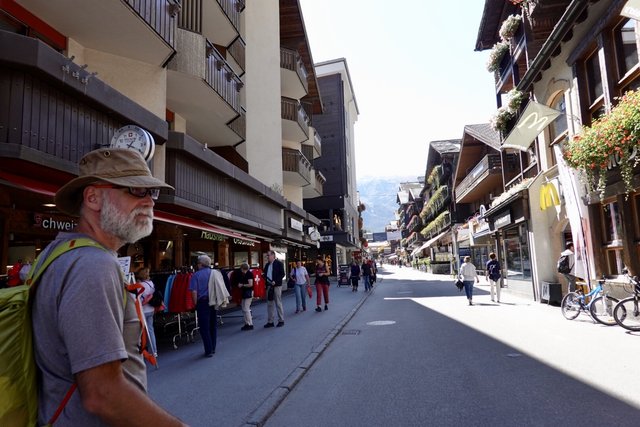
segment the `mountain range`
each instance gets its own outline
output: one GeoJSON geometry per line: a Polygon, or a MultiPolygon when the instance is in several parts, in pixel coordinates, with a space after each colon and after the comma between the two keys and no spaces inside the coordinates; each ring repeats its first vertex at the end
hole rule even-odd
{"type": "Polygon", "coordinates": [[[396,219],[395,213],[398,209],[397,198],[397,194],[400,182],[409,182],[418,180],[416,176],[383,176],[379,177],[368,177],[358,178],[357,184],[360,200],[367,208],[362,212],[364,232],[383,232],[388,224],[392,221],[396,219]]]}

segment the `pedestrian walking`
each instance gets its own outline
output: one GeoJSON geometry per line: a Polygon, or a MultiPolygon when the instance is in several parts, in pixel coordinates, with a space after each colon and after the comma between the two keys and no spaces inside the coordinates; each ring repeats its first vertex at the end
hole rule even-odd
{"type": "Polygon", "coordinates": [[[150,271],[149,267],[141,267],[136,274],[136,278],[144,287],[144,291],[142,295],[143,311],[150,341],[149,343],[150,349],[147,350],[156,357],[157,355],[157,350],[156,339],[154,329],[154,321],[155,307],[151,306],[149,303],[155,292],[155,286],[150,277],[150,271]]]}
{"type": "Polygon", "coordinates": [[[365,260],[362,264],[361,269],[362,275],[362,279],[364,283],[365,287],[365,291],[369,291],[371,288],[371,265],[365,260]]]}
{"type": "Polygon", "coordinates": [[[70,245],[82,239],[95,241],[95,245],[77,247],[54,259],[44,271],[35,292],[31,313],[35,359],[38,366],[38,425],[47,425],[57,409],[64,407],[59,419],[61,425],[88,426],[115,425],[138,426],[179,426],[183,424],[148,398],[146,369],[139,346],[144,328],[137,311],[141,309],[138,298],[126,290],[117,252],[126,244],[132,244],[151,234],[153,227],[153,208],[161,187],[173,188],[152,176],[143,157],[136,150],[104,148],[92,151],[82,157],[79,164],[79,175],[59,189],[55,197],[56,208],[68,215],[79,216],[76,229],[71,232],[59,232],[54,241],[43,250],[39,259],[44,260],[62,245],[70,245]],[[71,398],[62,404],[68,393],[71,398]]]}
{"type": "Polygon", "coordinates": [[[316,260],[315,283],[317,295],[316,299],[317,305],[315,312],[322,312],[321,304],[323,296],[324,298],[324,311],[328,310],[329,296],[329,284],[330,286],[329,278],[330,272],[327,267],[324,260],[320,255],[316,260]]]}
{"type": "Polygon", "coordinates": [[[574,246],[572,242],[568,242],[566,245],[566,249],[562,252],[558,260],[557,267],[558,272],[562,274],[566,279],[568,283],[568,288],[570,292],[576,291],[575,261],[574,246]]]}
{"type": "Polygon", "coordinates": [[[302,311],[306,311],[306,287],[310,285],[310,278],[307,269],[302,264],[300,260],[296,259],[294,268],[291,272],[291,278],[295,281],[295,285],[294,290],[296,302],[296,314],[302,311]]]}
{"type": "Polygon", "coordinates": [[[477,274],[475,266],[471,262],[471,256],[465,256],[464,261],[460,268],[460,277],[464,284],[464,288],[468,301],[469,305],[473,305],[472,299],[473,297],[473,291],[474,281],[479,284],[479,278],[477,274]]]}
{"type": "Polygon", "coordinates": [[[197,261],[197,270],[192,276],[189,283],[189,290],[191,291],[193,300],[196,307],[196,311],[198,318],[198,325],[204,348],[204,357],[213,357],[216,351],[217,337],[217,311],[215,305],[210,305],[209,290],[209,281],[212,273],[211,266],[211,258],[206,255],[199,255],[197,261]]]}
{"type": "Polygon", "coordinates": [[[352,286],[352,292],[357,292],[360,278],[361,271],[360,267],[355,259],[353,259],[350,268],[350,278],[352,286]]]}
{"type": "Polygon", "coordinates": [[[268,253],[268,261],[263,270],[267,286],[267,310],[268,318],[267,323],[263,326],[266,328],[274,327],[275,310],[277,310],[278,322],[275,326],[280,327],[284,326],[284,315],[282,301],[282,281],[285,276],[285,272],[283,263],[277,259],[274,251],[270,250],[268,253]]]}
{"type": "Polygon", "coordinates": [[[494,287],[495,289],[495,297],[497,302],[500,303],[501,286],[500,285],[501,271],[501,267],[496,255],[493,251],[489,255],[490,260],[486,263],[486,279],[490,284],[490,291],[491,301],[494,301],[494,287]]]}
{"type": "Polygon", "coordinates": [[[250,330],[254,330],[251,311],[251,307],[253,296],[253,274],[249,269],[249,265],[246,263],[242,263],[238,287],[241,287],[242,297],[241,306],[244,318],[244,326],[240,327],[242,331],[250,330]]]}

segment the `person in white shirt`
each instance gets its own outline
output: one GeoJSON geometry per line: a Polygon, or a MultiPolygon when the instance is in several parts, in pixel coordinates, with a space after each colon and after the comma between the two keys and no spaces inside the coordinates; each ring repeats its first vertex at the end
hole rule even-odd
{"type": "Polygon", "coordinates": [[[477,274],[475,266],[471,262],[471,257],[466,256],[463,263],[460,268],[460,273],[459,275],[464,284],[464,288],[468,301],[469,305],[473,305],[472,301],[474,280],[479,284],[479,278],[477,274]]]}
{"type": "Polygon", "coordinates": [[[296,309],[295,313],[298,313],[302,311],[306,311],[306,287],[310,285],[310,278],[308,272],[305,267],[300,260],[296,259],[296,267],[292,270],[290,275],[295,281],[295,286],[294,290],[296,301],[296,309]]]}
{"type": "Polygon", "coordinates": [[[566,249],[559,255],[562,257],[567,256],[569,264],[570,271],[567,273],[562,273],[566,279],[568,283],[568,288],[570,292],[575,292],[576,290],[575,262],[574,247],[573,242],[568,242],[566,245],[566,249]]]}

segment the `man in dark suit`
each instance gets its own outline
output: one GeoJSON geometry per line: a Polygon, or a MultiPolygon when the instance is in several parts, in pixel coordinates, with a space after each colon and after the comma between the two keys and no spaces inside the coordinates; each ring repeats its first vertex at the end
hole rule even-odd
{"type": "Polygon", "coordinates": [[[276,327],[280,327],[284,326],[284,316],[282,302],[282,281],[285,276],[285,272],[283,263],[276,259],[275,251],[271,250],[268,253],[268,261],[264,268],[264,276],[266,280],[267,288],[267,294],[268,322],[263,326],[266,328],[274,327],[274,308],[277,308],[278,320],[276,327]],[[269,299],[269,293],[273,292],[273,298],[269,299]]]}

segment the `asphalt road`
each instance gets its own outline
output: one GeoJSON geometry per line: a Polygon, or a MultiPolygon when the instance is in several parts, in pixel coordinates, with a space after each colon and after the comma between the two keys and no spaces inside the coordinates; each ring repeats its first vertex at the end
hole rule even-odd
{"type": "Polygon", "coordinates": [[[405,268],[386,267],[383,281],[344,326],[326,349],[267,420],[266,426],[524,426],[639,426],[640,391],[637,359],[640,349],[640,336],[627,333],[619,327],[606,327],[592,322],[588,316],[582,315],[574,321],[566,321],[557,308],[503,294],[501,305],[490,302],[487,285],[476,287],[475,305],[470,307],[448,278],[430,275],[405,268]]]}

